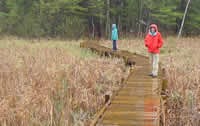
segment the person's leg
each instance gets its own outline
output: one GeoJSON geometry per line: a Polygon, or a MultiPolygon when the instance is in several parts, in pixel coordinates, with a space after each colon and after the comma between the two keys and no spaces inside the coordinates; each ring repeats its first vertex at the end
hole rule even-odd
{"type": "Polygon", "coordinates": [[[117,51],[117,39],[115,42],[115,48],[117,51]]]}
{"type": "Polygon", "coordinates": [[[114,51],[114,39],[112,42],[113,49],[114,51]]]}
{"type": "Polygon", "coordinates": [[[153,76],[158,76],[159,64],[159,54],[153,54],[153,76]]]}
{"type": "Polygon", "coordinates": [[[116,40],[113,40],[113,50],[116,50],[116,40]]]}
{"type": "Polygon", "coordinates": [[[153,74],[153,54],[151,53],[149,53],[149,62],[151,66],[151,73],[148,75],[152,76],[153,74]]]}

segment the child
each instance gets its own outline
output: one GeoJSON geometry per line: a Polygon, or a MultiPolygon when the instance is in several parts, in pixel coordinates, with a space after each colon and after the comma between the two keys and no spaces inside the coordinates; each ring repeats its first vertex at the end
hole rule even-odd
{"type": "Polygon", "coordinates": [[[150,61],[151,61],[152,69],[152,73],[151,71],[150,76],[152,76],[154,78],[158,76],[159,62],[159,56],[160,50],[158,50],[162,47],[163,43],[163,40],[161,35],[156,24],[152,24],[151,26],[150,24],[149,32],[145,38],[145,45],[148,49],[150,61]]]}
{"type": "Polygon", "coordinates": [[[112,38],[111,38],[113,42],[113,51],[116,51],[117,49],[117,44],[118,36],[118,32],[116,24],[112,24],[112,38]]]}

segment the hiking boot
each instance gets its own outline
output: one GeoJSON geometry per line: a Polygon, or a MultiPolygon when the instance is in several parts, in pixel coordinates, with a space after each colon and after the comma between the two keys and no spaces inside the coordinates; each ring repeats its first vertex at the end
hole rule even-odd
{"type": "Polygon", "coordinates": [[[152,75],[152,78],[157,78],[157,75],[152,75]]]}
{"type": "Polygon", "coordinates": [[[147,75],[150,76],[152,77],[154,75],[151,73],[147,75]]]}

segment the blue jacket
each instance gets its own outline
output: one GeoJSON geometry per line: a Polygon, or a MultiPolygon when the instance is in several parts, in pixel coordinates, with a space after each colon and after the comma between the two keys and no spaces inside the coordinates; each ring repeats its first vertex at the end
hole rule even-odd
{"type": "Polygon", "coordinates": [[[112,27],[112,35],[111,39],[114,40],[118,40],[118,32],[116,24],[113,24],[112,27]]]}

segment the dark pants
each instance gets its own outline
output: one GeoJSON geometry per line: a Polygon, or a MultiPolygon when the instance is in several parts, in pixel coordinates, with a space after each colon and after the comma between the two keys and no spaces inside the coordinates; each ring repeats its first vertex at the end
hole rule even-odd
{"type": "Polygon", "coordinates": [[[116,52],[117,48],[117,41],[115,40],[113,40],[113,50],[115,50],[116,52]]]}

